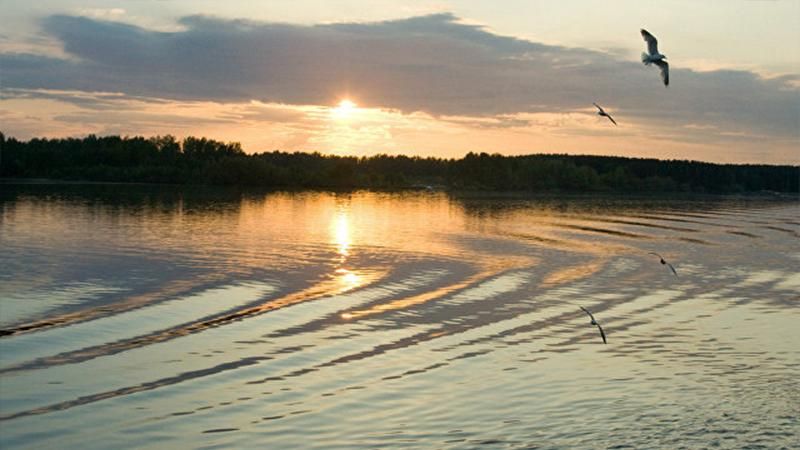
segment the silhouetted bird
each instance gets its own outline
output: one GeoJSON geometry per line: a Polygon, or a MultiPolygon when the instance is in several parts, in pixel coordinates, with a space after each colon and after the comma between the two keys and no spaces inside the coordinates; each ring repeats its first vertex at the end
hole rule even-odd
{"type": "Polygon", "coordinates": [[[602,327],[597,322],[592,314],[585,308],[581,306],[579,306],[581,310],[588,314],[591,319],[591,325],[596,325],[599,330],[601,336],[604,343],[605,344],[607,343],[606,336],[602,327]]]}
{"type": "Polygon", "coordinates": [[[669,64],[665,61],[666,55],[659,53],[657,46],[657,39],[647,31],[641,28],[641,34],[646,42],[647,44],[647,53],[642,52],[642,61],[645,65],[656,64],[660,69],[662,79],[665,86],[669,86],[669,64]]]}
{"type": "Polygon", "coordinates": [[[616,121],[613,119],[611,115],[604,111],[604,109],[598,105],[599,104],[593,102],[593,105],[597,107],[599,109],[598,110],[597,114],[601,116],[607,117],[614,125],[617,125],[616,121]]]}
{"type": "Polygon", "coordinates": [[[663,265],[667,265],[673,273],[677,276],[677,273],[675,268],[663,258],[660,254],[653,252],[649,252],[649,254],[657,255],[660,259],[660,263],[663,265]]]}

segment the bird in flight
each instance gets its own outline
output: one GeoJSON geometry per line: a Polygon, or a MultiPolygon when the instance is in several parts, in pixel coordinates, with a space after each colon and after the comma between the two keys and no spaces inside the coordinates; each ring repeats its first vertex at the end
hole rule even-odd
{"type": "Polygon", "coordinates": [[[677,276],[677,273],[675,268],[663,258],[660,254],[653,252],[649,252],[649,254],[655,255],[659,257],[660,259],[660,263],[663,265],[667,265],[675,276],[677,276]]]}
{"type": "Polygon", "coordinates": [[[642,61],[645,65],[656,64],[660,69],[661,77],[665,86],[669,86],[669,66],[666,60],[666,55],[659,53],[657,45],[658,44],[657,40],[654,36],[644,29],[641,29],[641,34],[647,44],[647,53],[642,52],[642,61]]]}
{"type": "Polygon", "coordinates": [[[617,123],[616,122],[611,115],[606,112],[603,108],[596,103],[593,102],[593,105],[597,107],[598,109],[597,115],[607,117],[616,127],[617,123]]]}
{"type": "Polygon", "coordinates": [[[585,308],[581,306],[579,306],[581,310],[582,310],[587,314],[588,314],[591,319],[591,325],[596,325],[599,330],[601,336],[604,343],[605,344],[607,343],[606,336],[602,327],[597,322],[592,314],[585,308]]]}

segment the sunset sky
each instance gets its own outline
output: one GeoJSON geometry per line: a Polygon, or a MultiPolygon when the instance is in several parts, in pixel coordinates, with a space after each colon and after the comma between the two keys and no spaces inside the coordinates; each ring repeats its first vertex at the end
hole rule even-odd
{"type": "Polygon", "coordinates": [[[44,0],[24,2],[0,0],[0,131],[17,138],[99,135],[192,135],[241,142],[247,152],[282,150],[358,155],[381,153],[459,157],[472,150],[507,154],[574,153],[703,160],[717,162],[800,163],[800,0],[693,1],[591,0],[536,1],[278,0],[260,2],[173,0],[101,1],[44,0]],[[663,87],[656,68],[642,65],[639,54],[646,48],[638,29],[646,28],[659,39],[659,48],[671,64],[670,87],[663,87]],[[596,115],[592,102],[602,104],[617,120],[619,127],[596,115]]]}

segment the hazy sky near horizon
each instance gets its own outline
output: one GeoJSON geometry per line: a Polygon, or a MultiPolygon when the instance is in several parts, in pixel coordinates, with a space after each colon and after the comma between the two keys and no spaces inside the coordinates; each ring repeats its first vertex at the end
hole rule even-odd
{"type": "Polygon", "coordinates": [[[278,0],[261,2],[165,0],[99,1],[44,0],[33,2],[0,1],[0,131],[20,139],[98,134],[202,136],[241,143],[249,153],[276,149],[359,155],[395,153],[458,157],[468,152],[599,154],[735,162],[800,164],[800,0],[667,1],[600,1],[590,0],[490,2],[471,0],[429,2],[389,0],[347,1],[278,0]],[[670,63],[671,84],[665,89],[655,68],[642,66],[639,54],[646,48],[638,29],[643,27],[655,34],[670,63]],[[619,127],[594,114],[593,100],[614,114],[619,127]]]}

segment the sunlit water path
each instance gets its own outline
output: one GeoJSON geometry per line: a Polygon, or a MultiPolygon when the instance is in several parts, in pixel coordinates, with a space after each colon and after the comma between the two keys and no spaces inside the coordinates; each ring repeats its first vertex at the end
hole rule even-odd
{"type": "Polygon", "coordinates": [[[800,431],[800,326],[800,201],[759,198],[667,198],[456,196],[440,193],[256,193],[127,186],[0,186],[0,410],[0,448],[690,448],[796,448],[800,431]],[[589,308],[607,331],[607,346],[578,306],[589,308]],[[679,270],[675,277],[650,251],[661,253],[679,270]]]}

